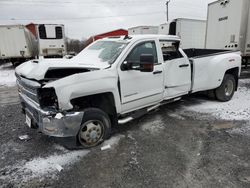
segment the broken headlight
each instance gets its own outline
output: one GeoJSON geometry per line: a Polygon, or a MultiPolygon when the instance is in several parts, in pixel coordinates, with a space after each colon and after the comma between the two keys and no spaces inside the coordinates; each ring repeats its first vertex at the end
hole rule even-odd
{"type": "Polygon", "coordinates": [[[42,88],[38,90],[38,94],[39,102],[41,107],[44,108],[48,107],[58,109],[58,102],[55,90],[54,88],[42,88]]]}

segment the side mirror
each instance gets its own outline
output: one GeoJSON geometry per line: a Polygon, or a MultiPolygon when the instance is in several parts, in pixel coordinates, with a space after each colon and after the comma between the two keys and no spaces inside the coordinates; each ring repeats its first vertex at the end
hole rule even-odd
{"type": "Polygon", "coordinates": [[[125,71],[126,70],[132,70],[132,63],[128,62],[129,61],[124,61],[121,67],[121,70],[125,71]]]}
{"type": "Polygon", "coordinates": [[[151,54],[142,54],[140,57],[140,71],[143,72],[153,72],[154,68],[154,56],[151,54]]]}

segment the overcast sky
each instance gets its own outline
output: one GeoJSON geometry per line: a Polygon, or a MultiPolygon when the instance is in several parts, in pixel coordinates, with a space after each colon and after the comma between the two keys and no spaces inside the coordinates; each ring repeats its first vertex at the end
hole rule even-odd
{"type": "MultiPolygon", "coordinates": [[[[78,38],[76,39],[88,38],[89,36],[120,28],[126,29],[130,27],[141,25],[158,25],[166,22],[166,5],[165,7],[166,0],[0,0],[0,24],[26,24],[31,22],[36,23],[61,23],[65,25],[66,35],[71,38],[78,38]]],[[[183,18],[206,19],[207,13],[207,4],[216,0],[171,0],[169,4],[169,14],[170,20],[176,18],[183,18]]]]}

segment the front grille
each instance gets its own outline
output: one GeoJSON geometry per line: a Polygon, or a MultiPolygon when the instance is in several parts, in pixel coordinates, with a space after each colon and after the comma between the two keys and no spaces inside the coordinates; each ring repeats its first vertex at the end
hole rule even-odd
{"type": "Polygon", "coordinates": [[[19,93],[20,92],[26,96],[30,99],[38,104],[39,104],[38,93],[38,89],[40,88],[40,84],[37,82],[33,81],[23,78],[16,74],[17,80],[17,84],[19,89],[19,93]]]}
{"type": "MultiPolygon", "coordinates": [[[[16,74],[17,79],[17,83],[19,91],[23,95],[24,95],[39,106],[38,91],[38,90],[41,86],[38,82],[24,78],[16,74]]],[[[39,112],[34,108],[24,101],[22,101],[25,109],[28,114],[32,116],[32,122],[33,120],[35,124],[39,124],[40,120],[39,119],[39,112]]]]}
{"type": "Polygon", "coordinates": [[[40,120],[39,122],[39,112],[27,103],[24,104],[26,110],[26,114],[28,110],[29,116],[30,114],[33,118],[32,119],[32,122],[33,120],[35,124],[39,124],[40,120]]]}

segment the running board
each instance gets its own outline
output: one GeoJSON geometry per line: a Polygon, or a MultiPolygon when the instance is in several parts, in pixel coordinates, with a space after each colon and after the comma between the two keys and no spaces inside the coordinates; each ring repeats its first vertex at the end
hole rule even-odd
{"type": "Polygon", "coordinates": [[[153,110],[157,109],[160,105],[161,104],[157,104],[157,105],[152,106],[145,109],[140,110],[131,115],[131,116],[121,119],[118,120],[118,124],[125,124],[131,121],[144,115],[153,110]]]}
{"type": "Polygon", "coordinates": [[[130,116],[126,117],[127,118],[120,119],[118,120],[118,124],[125,124],[131,121],[144,115],[153,110],[157,109],[159,106],[171,103],[177,101],[181,99],[181,97],[177,97],[179,98],[176,98],[164,101],[159,104],[145,108],[141,110],[139,110],[130,116]]]}
{"type": "Polygon", "coordinates": [[[177,98],[165,100],[161,102],[160,106],[161,104],[161,106],[167,104],[178,101],[179,99],[180,101],[182,97],[177,97],[177,98]]]}

